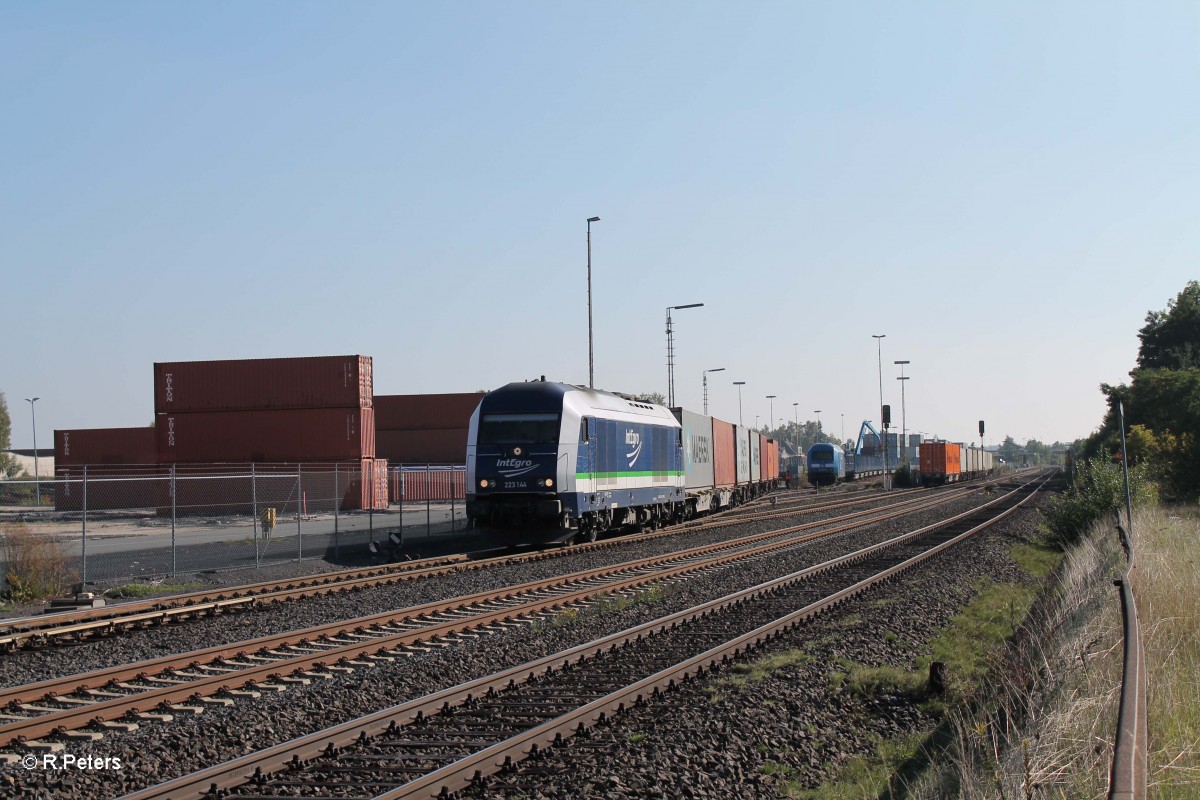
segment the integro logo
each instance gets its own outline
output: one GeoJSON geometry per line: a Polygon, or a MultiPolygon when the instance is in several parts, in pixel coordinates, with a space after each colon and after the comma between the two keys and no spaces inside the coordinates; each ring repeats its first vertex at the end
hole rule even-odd
{"type": "Polygon", "coordinates": [[[640,455],[642,444],[640,433],[631,429],[627,429],[625,437],[625,444],[633,447],[632,451],[626,453],[626,457],[629,458],[629,467],[632,468],[640,455]]]}
{"type": "Polygon", "coordinates": [[[536,468],[533,461],[528,459],[509,458],[507,459],[499,459],[496,463],[496,468],[499,473],[505,477],[515,477],[529,472],[536,468]]]}
{"type": "Polygon", "coordinates": [[[164,393],[166,402],[173,402],[173,373],[165,373],[164,380],[164,393]]]}

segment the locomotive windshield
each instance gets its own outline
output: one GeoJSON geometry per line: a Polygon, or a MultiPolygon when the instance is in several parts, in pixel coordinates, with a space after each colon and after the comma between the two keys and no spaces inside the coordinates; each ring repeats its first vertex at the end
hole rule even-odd
{"type": "Polygon", "coordinates": [[[811,451],[809,455],[810,460],[815,463],[828,463],[832,462],[834,457],[833,454],[832,449],[820,448],[811,451]]]}
{"type": "Polygon", "coordinates": [[[479,423],[478,443],[485,445],[532,444],[558,444],[560,421],[559,415],[554,413],[518,413],[516,414],[483,414],[479,423]]]}

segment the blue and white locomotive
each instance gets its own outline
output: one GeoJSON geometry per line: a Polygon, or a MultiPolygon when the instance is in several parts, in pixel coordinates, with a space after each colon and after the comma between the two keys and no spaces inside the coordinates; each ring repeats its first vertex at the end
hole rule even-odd
{"type": "Polygon", "coordinates": [[[511,529],[537,527],[537,541],[592,541],[602,531],[627,525],[656,526],[681,519],[685,510],[684,460],[681,425],[668,409],[606,392],[543,380],[509,384],[486,395],[470,419],[467,454],[467,514],[475,525],[511,529]]]}
{"type": "Polygon", "coordinates": [[[816,443],[809,448],[807,458],[808,480],[815,486],[834,484],[838,480],[845,480],[846,473],[845,453],[840,445],[828,443],[816,443]]]}

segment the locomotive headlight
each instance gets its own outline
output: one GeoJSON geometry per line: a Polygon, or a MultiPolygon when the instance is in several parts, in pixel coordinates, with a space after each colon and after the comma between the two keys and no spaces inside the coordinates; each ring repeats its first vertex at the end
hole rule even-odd
{"type": "Polygon", "coordinates": [[[548,488],[552,487],[554,485],[554,481],[552,478],[548,478],[544,480],[544,485],[548,488]]]}
{"type": "Polygon", "coordinates": [[[489,485],[489,481],[486,479],[481,479],[479,483],[480,487],[483,488],[487,488],[489,485]]]}

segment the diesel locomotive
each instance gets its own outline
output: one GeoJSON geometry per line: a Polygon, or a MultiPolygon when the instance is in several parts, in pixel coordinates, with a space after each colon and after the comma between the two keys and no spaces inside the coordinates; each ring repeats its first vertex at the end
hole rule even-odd
{"type": "Polygon", "coordinates": [[[561,542],[594,541],[600,532],[626,527],[655,527],[749,499],[767,490],[778,476],[778,452],[774,442],[753,431],[679,409],[671,409],[608,392],[543,380],[509,384],[485,395],[469,421],[466,467],[466,513],[475,526],[507,531],[514,541],[561,542]]]}

